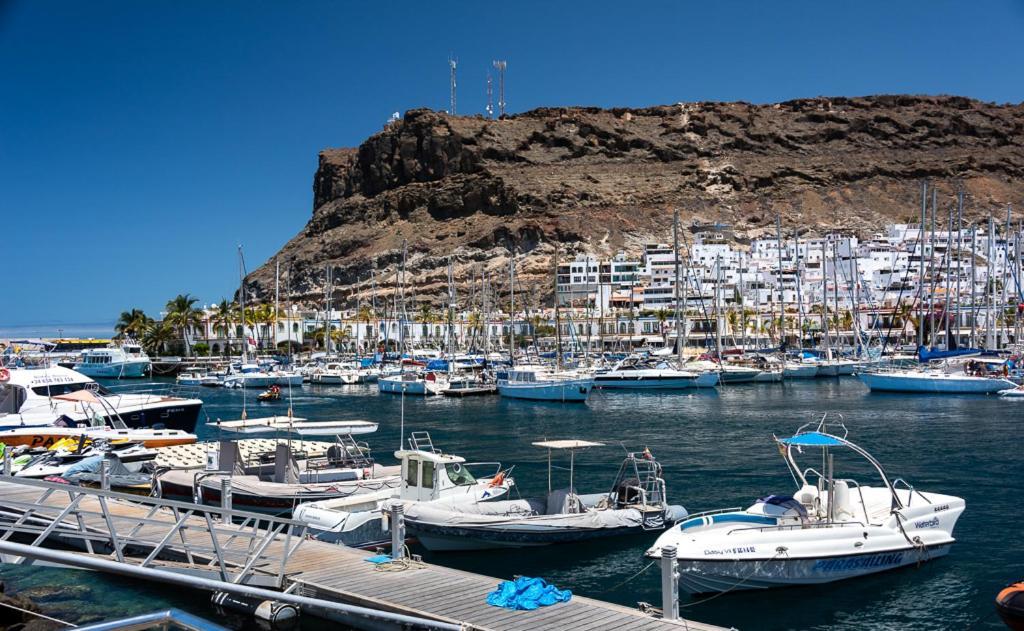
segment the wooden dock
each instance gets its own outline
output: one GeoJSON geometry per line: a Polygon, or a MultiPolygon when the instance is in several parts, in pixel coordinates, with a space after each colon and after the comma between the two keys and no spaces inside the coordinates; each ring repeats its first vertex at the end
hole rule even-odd
{"type": "Polygon", "coordinates": [[[12,482],[0,479],[0,538],[35,539],[33,545],[50,547],[55,544],[82,549],[79,553],[137,566],[196,575],[204,574],[229,582],[268,586],[301,596],[458,625],[466,629],[527,631],[545,629],[676,631],[683,629],[710,631],[721,628],[686,620],[669,621],[629,608],[576,595],[570,601],[531,611],[514,611],[487,605],[486,596],[502,579],[416,562],[385,567],[365,561],[372,553],[303,538],[304,526],[288,520],[242,519],[236,513],[233,524],[218,519],[219,509],[56,484],[12,482]]]}

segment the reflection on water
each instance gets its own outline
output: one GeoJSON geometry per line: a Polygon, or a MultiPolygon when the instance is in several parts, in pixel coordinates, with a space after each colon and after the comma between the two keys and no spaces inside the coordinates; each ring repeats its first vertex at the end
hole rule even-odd
{"type": "MultiPolygon", "coordinates": [[[[581,492],[605,491],[612,482],[624,450],[650,449],[664,465],[670,499],[693,511],[747,505],[760,495],[792,491],[792,482],[771,440],[827,413],[842,416],[853,440],[870,450],[894,477],[905,477],[918,488],[966,497],[968,507],[956,530],[958,541],[948,557],[921,566],[827,586],[733,593],[688,608],[683,600],[686,617],[746,629],[966,628],[1001,628],[992,613],[994,595],[1004,584],[1024,574],[1024,544],[1016,535],[1017,483],[1022,473],[1017,425],[1024,419],[1024,407],[993,397],[944,397],[871,394],[854,378],[774,384],[747,384],[685,394],[596,392],[586,405],[543,404],[489,397],[464,399],[408,397],[405,403],[405,430],[429,430],[437,446],[472,461],[495,460],[517,465],[513,474],[523,496],[546,491],[546,452],[530,445],[535,440],[572,437],[599,440],[610,445],[578,455],[576,484],[581,492]]],[[[633,606],[638,600],[660,604],[658,568],[652,567],[629,580],[649,563],[641,556],[655,534],[581,544],[524,550],[428,555],[429,560],[504,578],[517,574],[540,576],[577,593],[633,606]]],[[[380,432],[368,437],[378,459],[389,462],[400,441],[400,399],[363,386],[306,386],[293,392],[295,414],[312,419],[364,418],[381,422],[380,432]]],[[[210,418],[238,418],[243,398],[240,391],[203,390],[210,418]]],[[[256,404],[248,393],[248,416],[283,413],[288,403],[256,404]]],[[[556,483],[567,484],[567,471],[555,470],[556,483]]]]}

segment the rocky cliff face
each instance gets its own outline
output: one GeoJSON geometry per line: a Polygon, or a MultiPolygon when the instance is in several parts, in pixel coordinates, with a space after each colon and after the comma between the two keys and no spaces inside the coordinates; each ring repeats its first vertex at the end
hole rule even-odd
{"type": "MultiPolygon", "coordinates": [[[[740,240],[774,233],[775,214],[780,213],[785,230],[814,234],[836,229],[867,235],[892,222],[912,220],[918,214],[920,179],[929,177],[940,189],[940,206],[951,202],[956,185],[967,190],[967,216],[972,220],[1024,199],[1024,106],[995,105],[958,97],[879,96],[858,98],[814,98],[769,105],[738,103],[688,103],[639,109],[545,108],[494,121],[414,109],[357,148],[323,150],[314,180],[314,206],[312,220],[278,254],[282,270],[291,269],[294,295],[309,302],[323,300],[325,268],[333,265],[337,304],[352,302],[356,292],[369,291],[371,269],[379,291],[393,283],[404,240],[407,244],[407,292],[436,303],[444,292],[449,257],[459,283],[488,274],[496,286],[506,282],[508,254],[515,247],[521,283],[550,294],[551,257],[557,243],[564,257],[581,250],[607,254],[670,238],[672,209],[680,210],[684,227],[715,222],[730,225],[740,240]]],[[[252,273],[246,282],[259,295],[267,296],[273,287],[272,263],[252,273]]]]}

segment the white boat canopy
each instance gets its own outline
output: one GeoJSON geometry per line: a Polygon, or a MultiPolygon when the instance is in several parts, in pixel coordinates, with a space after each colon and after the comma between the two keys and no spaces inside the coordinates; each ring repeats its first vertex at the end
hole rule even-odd
{"type": "Polygon", "coordinates": [[[550,441],[543,441],[533,442],[532,445],[539,447],[550,449],[582,449],[592,447],[601,447],[606,445],[603,443],[581,440],[554,440],[550,441]]]}
{"type": "Polygon", "coordinates": [[[242,434],[262,434],[270,432],[276,432],[306,436],[317,436],[372,433],[378,430],[378,423],[359,420],[335,421],[308,421],[304,418],[280,416],[262,418],[211,422],[206,425],[227,432],[242,434]]]}

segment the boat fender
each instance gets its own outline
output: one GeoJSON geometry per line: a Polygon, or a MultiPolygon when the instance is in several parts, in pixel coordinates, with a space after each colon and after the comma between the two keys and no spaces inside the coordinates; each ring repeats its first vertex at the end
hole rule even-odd
{"type": "Polygon", "coordinates": [[[364,468],[362,471],[362,479],[370,479],[372,471],[370,468],[364,468]]]}
{"type": "Polygon", "coordinates": [[[250,615],[261,621],[268,623],[271,628],[286,628],[297,620],[299,612],[296,606],[223,592],[215,592],[211,598],[213,605],[217,608],[250,615]]]}
{"type": "Polygon", "coordinates": [[[10,378],[10,373],[9,369],[5,368],[0,368],[0,383],[7,382],[10,378]]]}

